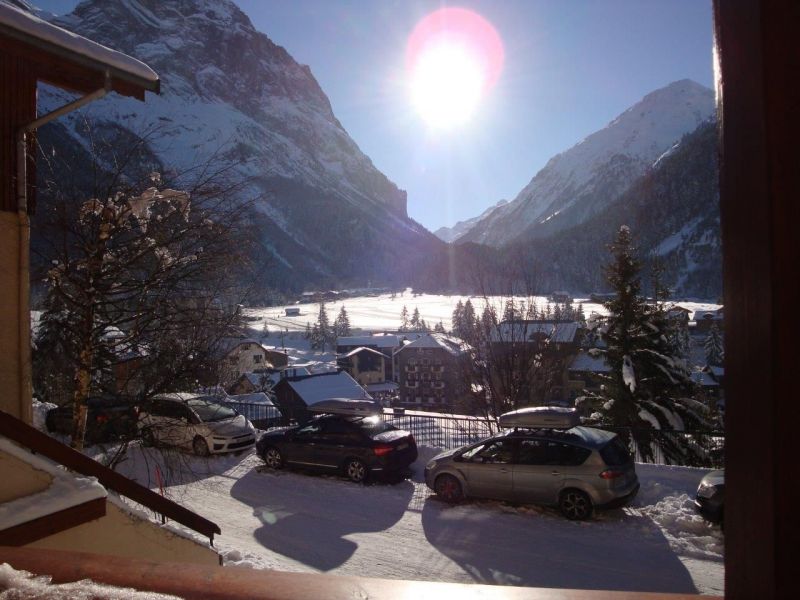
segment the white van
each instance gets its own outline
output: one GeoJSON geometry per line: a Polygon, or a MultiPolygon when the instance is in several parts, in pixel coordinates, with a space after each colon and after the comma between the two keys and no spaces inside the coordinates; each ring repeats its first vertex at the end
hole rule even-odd
{"type": "Polygon", "coordinates": [[[194,394],[178,393],[157,395],[139,406],[137,426],[145,445],[160,445],[175,446],[190,449],[197,455],[204,456],[211,454],[247,450],[255,444],[255,429],[250,421],[232,409],[216,402],[211,397],[194,394]]]}

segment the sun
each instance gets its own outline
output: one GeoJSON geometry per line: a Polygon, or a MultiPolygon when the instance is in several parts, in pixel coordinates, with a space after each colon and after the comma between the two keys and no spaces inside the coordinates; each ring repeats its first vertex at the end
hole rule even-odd
{"type": "Polygon", "coordinates": [[[486,93],[498,79],[503,64],[503,47],[499,36],[493,26],[481,16],[472,11],[458,8],[444,8],[431,13],[418,23],[409,38],[406,59],[409,94],[412,105],[430,128],[442,130],[452,129],[464,124],[473,117],[486,93]]]}

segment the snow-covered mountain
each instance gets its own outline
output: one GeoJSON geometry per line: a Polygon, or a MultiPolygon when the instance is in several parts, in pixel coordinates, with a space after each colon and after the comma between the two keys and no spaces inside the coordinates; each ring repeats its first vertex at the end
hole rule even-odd
{"type": "Polygon", "coordinates": [[[435,236],[447,243],[452,243],[456,241],[470,230],[480,221],[486,218],[496,209],[507,204],[508,200],[503,199],[496,204],[491,206],[478,216],[473,218],[458,222],[454,225],[450,227],[442,227],[433,232],[435,236]]]}
{"type": "MultiPolygon", "coordinates": [[[[83,126],[85,114],[108,135],[146,136],[148,145],[165,170],[183,171],[212,160],[233,165],[239,179],[247,182],[247,190],[256,200],[251,221],[260,234],[262,249],[269,255],[278,285],[299,287],[308,282],[345,281],[388,281],[398,274],[398,264],[407,264],[442,243],[406,215],[406,195],[370,162],[336,119],[329,101],[307,66],[298,64],[286,50],[255,29],[248,17],[231,0],[85,0],[70,14],[54,19],[55,24],[147,62],[162,78],[161,96],[149,95],[145,103],[116,96],[92,103],[88,108],[61,121],[64,131],[54,136],[61,145],[75,143],[87,148],[89,136],[83,126]]],[[[65,93],[45,87],[40,94],[40,111],[47,111],[68,99],[65,93]]]]}
{"type": "Polygon", "coordinates": [[[515,240],[543,237],[587,221],[617,199],[683,136],[714,115],[715,104],[713,91],[688,79],[675,82],[651,93],[621,114],[604,128],[592,134],[570,149],[552,158],[535,176],[513,201],[482,218],[466,233],[459,238],[459,242],[475,242],[499,247],[515,240]]]}
{"type": "Polygon", "coordinates": [[[527,253],[539,267],[543,289],[567,289],[575,292],[608,289],[602,268],[611,259],[606,246],[621,225],[628,225],[632,230],[639,255],[644,264],[645,293],[652,293],[648,283],[650,267],[655,256],[664,268],[663,281],[679,297],[691,297],[715,300],[722,295],[722,264],[717,156],[718,152],[716,123],[708,120],[680,140],[644,175],[635,181],[625,193],[587,221],[544,238],[521,239],[498,250],[506,257],[527,253]]]}

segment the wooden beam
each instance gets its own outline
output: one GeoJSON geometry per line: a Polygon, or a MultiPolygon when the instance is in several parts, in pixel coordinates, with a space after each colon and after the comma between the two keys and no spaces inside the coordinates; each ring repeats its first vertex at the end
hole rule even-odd
{"type": "Polygon", "coordinates": [[[74,552],[53,551],[43,552],[37,549],[0,547],[0,563],[6,562],[16,569],[52,576],[54,583],[74,582],[87,578],[100,583],[174,595],[187,599],[220,600],[226,599],[305,600],[351,600],[355,598],[368,598],[374,600],[398,600],[434,598],[439,599],[447,598],[493,600],[698,600],[709,596],[678,594],[535,588],[379,579],[306,573],[291,573],[235,567],[222,567],[158,562],[74,552]]]}
{"type": "Polygon", "coordinates": [[[0,545],[7,546],[23,546],[105,516],[106,512],[106,497],[92,500],[0,531],[0,545]]]}

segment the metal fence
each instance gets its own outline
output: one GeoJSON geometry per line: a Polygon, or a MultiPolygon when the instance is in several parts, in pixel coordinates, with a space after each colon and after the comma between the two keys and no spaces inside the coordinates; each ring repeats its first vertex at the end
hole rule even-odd
{"type": "Polygon", "coordinates": [[[280,423],[282,416],[278,408],[273,405],[268,404],[235,402],[222,400],[218,403],[235,410],[254,423],[255,426],[264,429],[274,426],[280,423]]]}
{"type": "MultiPolygon", "coordinates": [[[[720,468],[724,465],[724,431],[689,432],[683,431],[639,430],[598,426],[597,428],[615,432],[628,442],[636,462],[664,465],[673,465],[720,468]],[[645,452],[646,448],[637,446],[633,439],[642,439],[645,434],[650,441],[650,452],[645,452]]],[[[446,449],[452,449],[479,441],[498,432],[498,426],[493,419],[442,414],[419,413],[414,411],[396,411],[386,408],[380,417],[386,422],[412,433],[418,445],[422,445],[446,449]]]]}

